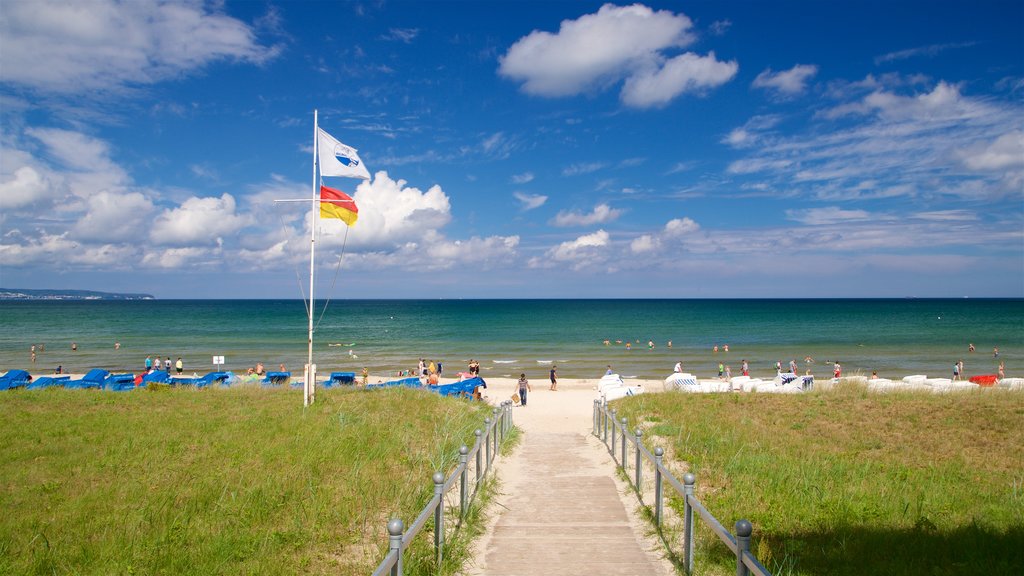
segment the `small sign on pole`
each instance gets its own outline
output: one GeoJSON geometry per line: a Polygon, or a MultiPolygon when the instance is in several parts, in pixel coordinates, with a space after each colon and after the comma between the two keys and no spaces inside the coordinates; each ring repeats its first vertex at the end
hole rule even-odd
{"type": "Polygon", "coordinates": [[[217,371],[220,371],[221,366],[225,363],[224,358],[224,356],[213,356],[212,361],[213,359],[213,363],[216,367],[217,371]]]}

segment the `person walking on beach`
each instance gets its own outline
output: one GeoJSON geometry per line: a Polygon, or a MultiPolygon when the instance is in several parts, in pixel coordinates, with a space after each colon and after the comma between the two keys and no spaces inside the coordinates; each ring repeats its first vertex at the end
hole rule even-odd
{"type": "Polygon", "coordinates": [[[674,367],[674,372],[677,373],[681,373],[682,371],[682,362],[678,360],[674,367]]]}
{"type": "Polygon", "coordinates": [[[741,371],[743,376],[748,376],[749,378],[749,366],[747,360],[743,359],[742,362],[741,367],[741,371]]]}
{"type": "Polygon", "coordinates": [[[532,390],[525,375],[525,373],[521,373],[520,377],[517,384],[518,386],[518,391],[520,398],[521,405],[525,407],[527,404],[527,392],[532,390]]]}
{"type": "Polygon", "coordinates": [[[164,362],[165,371],[169,374],[171,370],[172,364],[170,357],[166,357],[165,364],[164,362]]]}
{"type": "Polygon", "coordinates": [[[789,364],[790,369],[790,373],[795,374],[797,373],[797,365],[795,361],[795,359],[791,359],[790,363],[789,364]]]}
{"type": "Polygon", "coordinates": [[[954,362],[952,381],[956,381],[960,379],[960,363],[959,361],[955,363],[954,362]]]}
{"type": "Polygon", "coordinates": [[[550,370],[550,380],[551,384],[550,389],[552,391],[557,391],[557,373],[556,375],[557,366],[553,364],[550,370]]]}
{"type": "Polygon", "coordinates": [[[145,370],[148,372],[152,369],[153,363],[151,356],[147,356],[145,360],[145,370]]]}
{"type": "Polygon", "coordinates": [[[368,384],[368,370],[365,366],[362,370],[362,385],[365,386],[368,384]]]}
{"type": "Polygon", "coordinates": [[[838,380],[841,376],[841,367],[840,363],[836,362],[834,364],[834,378],[838,380]]]}
{"type": "Polygon", "coordinates": [[[183,362],[181,357],[178,357],[176,361],[175,366],[176,373],[180,375],[183,371],[183,362]]]}

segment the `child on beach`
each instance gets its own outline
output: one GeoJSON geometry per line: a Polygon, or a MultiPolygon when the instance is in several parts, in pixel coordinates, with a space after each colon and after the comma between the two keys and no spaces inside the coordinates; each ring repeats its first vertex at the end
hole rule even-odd
{"type": "Polygon", "coordinates": [[[532,390],[525,375],[525,373],[521,373],[520,377],[517,384],[520,398],[521,405],[525,407],[527,404],[527,392],[532,390]]]}

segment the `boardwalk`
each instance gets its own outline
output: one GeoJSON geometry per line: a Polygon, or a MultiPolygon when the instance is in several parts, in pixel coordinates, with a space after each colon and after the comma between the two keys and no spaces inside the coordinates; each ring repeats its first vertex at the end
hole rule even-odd
{"type": "MultiPolygon", "coordinates": [[[[643,536],[647,528],[635,517],[636,499],[616,477],[611,459],[603,445],[590,435],[594,392],[588,384],[549,392],[547,382],[537,382],[528,400],[528,407],[514,409],[515,424],[523,430],[522,442],[512,456],[498,460],[497,469],[502,487],[490,511],[491,519],[487,531],[478,542],[476,556],[466,571],[473,576],[584,575],[674,575],[670,562],[664,560],[657,540],[643,536]]],[[[508,397],[513,385],[503,382],[489,390],[493,396],[508,397]]]]}

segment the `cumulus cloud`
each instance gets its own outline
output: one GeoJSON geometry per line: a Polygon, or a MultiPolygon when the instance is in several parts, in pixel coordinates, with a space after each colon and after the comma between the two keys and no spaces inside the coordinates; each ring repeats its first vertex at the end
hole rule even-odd
{"type": "Polygon", "coordinates": [[[176,208],[168,210],[156,217],[150,229],[150,240],[158,245],[186,247],[193,245],[210,245],[220,243],[225,236],[232,235],[243,227],[252,222],[251,218],[236,213],[236,201],[232,195],[225,193],[219,198],[212,197],[204,198],[191,197],[176,208]]]}
{"type": "Polygon", "coordinates": [[[630,244],[630,250],[634,253],[640,254],[638,253],[652,252],[658,248],[659,243],[652,235],[646,234],[634,239],[630,244]]]}
{"type": "Polygon", "coordinates": [[[43,175],[35,168],[31,166],[20,166],[10,176],[6,176],[4,181],[0,183],[0,209],[9,210],[28,206],[42,199],[50,197],[53,186],[46,182],[43,175]]]}
{"type": "Polygon", "coordinates": [[[683,93],[714,87],[735,76],[736,62],[724,63],[716,60],[713,53],[704,57],[689,53],[671,57],[670,52],[692,44],[697,37],[691,31],[693,24],[687,16],[664,10],[655,11],[643,5],[619,6],[604,4],[597,13],[562,22],[558,33],[535,31],[515,42],[500,59],[499,74],[522,83],[522,90],[528,94],[550,97],[562,97],[604,89],[625,79],[621,100],[629,106],[640,107],[661,106],[683,93]]]}
{"type": "Polygon", "coordinates": [[[531,210],[539,207],[545,204],[548,198],[546,195],[527,194],[522,192],[514,192],[513,195],[522,205],[522,210],[531,210]]]}
{"type": "Polygon", "coordinates": [[[701,229],[700,228],[699,224],[687,217],[679,219],[674,219],[667,222],[664,228],[664,235],[667,237],[678,237],[696,232],[701,229]]]}
{"type": "Polygon", "coordinates": [[[153,208],[152,202],[141,193],[133,192],[120,194],[107,191],[102,191],[87,198],[87,213],[72,227],[72,237],[82,240],[93,241],[129,240],[138,237],[140,225],[148,220],[153,208]]]}
{"type": "Polygon", "coordinates": [[[561,227],[576,226],[586,226],[610,222],[615,220],[621,215],[622,211],[618,209],[614,209],[606,204],[599,204],[589,213],[583,213],[568,211],[560,211],[552,221],[553,225],[561,227]]]}
{"type": "Polygon", "coordinates": [[[578,269],[595,262],[604,260],[603,249],[610,244],[610,236],[605,230],[599,230],[591,234],[581,236],[573,240],[564,242],[548,250],[545,255],[548,262],[569,263],[573,269],[578,269]]]}
{"type": "MultiPolygon", "coordinates": [[[[349,244],[358,249],[387,249],[406,242],[422,242],[427,233],[435,232],[448,224],[451,220],[450,200],[439,185],[432,186],[425,191],[411,186],[404,180],[394,180],[384,171],[378,171],[372,180],[360,182],[352,196],[359,209],[359,220],[349,233],[349,244]]],[[[345,225],[339,221],[321,221],[321,227],[326,231],[340,232],[345,225]]]]}
{"type": "Polygon", "coordinates": [[[4,81],[54,93],[88,93],[98,89],[115,89],[152,83],[194,70],[216,60],[228,59],[260,64],[276,56],[280,48],[259,45],[252,27],[236,19],[209,9],[209,4],[193,0],[183,2],[94,0],[84,3],[70,3],[57,0],[37,0],[30,2],[7,2],[0,18],[0,53],[4,54],[4,81]]]}
{"type": "Polygon", "coordinates": [[[752,87],[767,89],[785,97],[792,97],[803,93],[807,87],[807,83],[818,71],[818,67],[814,65],[807,65],[799,64],[788,70],[775,72],[769,68],[761,72],[752,83],[752,87]]]}
{"type": "Polygon", "coordinates": [[[654,68],[634,74],[626,80],[622,93],[622,99],[625,104],[641,108],[663,106],[682,93],[697,92],[722,85],[732,79],[738,71],[737,61],[721,62],[716,59],[714,52],[710,52],[707,56],[701,56],[691,53],[687,53],[668,60],[660,69],[654,68]]]}

